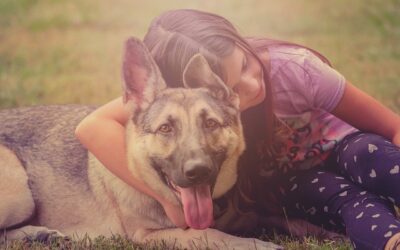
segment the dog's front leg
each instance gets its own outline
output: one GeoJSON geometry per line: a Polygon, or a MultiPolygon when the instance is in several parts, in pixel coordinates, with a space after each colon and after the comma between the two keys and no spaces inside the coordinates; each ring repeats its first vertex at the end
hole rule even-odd
{"type": "Polygon", "coordinates": [[[142,243],[155,242],[160,242],[162,241],[170,247],[180,247],[188,249],[264,249],[268,250],[283,249],[282,247],[269,242],[267,242],[252,238],[243,238],[230,235],[214,229],[199,230],[191,229],[184,230],[177,228],[168,228],[170,229],[152,230],[147,229],[139,230],[135,233],[134,240],[142,243]]]}

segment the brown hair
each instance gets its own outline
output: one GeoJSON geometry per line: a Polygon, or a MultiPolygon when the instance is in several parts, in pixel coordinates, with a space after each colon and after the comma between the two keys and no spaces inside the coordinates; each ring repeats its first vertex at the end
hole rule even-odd
{"type": "MultiPolygon", "coordinates": [[[[225,81],[227,73],[222,71],[221,60],[232,53],[237,44],[255,57],[262,66],[266,93],[266,97],[262,104],[242,112],[242,119],[247,148],[239,163],[239,175],[237,186],[241,197],[250,202],[254,201],[253,197],[254,191],[254,180],[258,174],[258,167],[255,161],[257,148],[257,142],[262,141],[267,148],[272,148],[280,128],[280,121],[274,115],[272,104],[272,95],[268,65],[264,65],[258,54],[270,46],[287,44],[296,45],[292,43],[268,39],[250,38],[246,39],[242,37],[228,20],[218,15],[197,10],[185,9],[167,11],[155,18],[151,23],[147,33],[144,38],[145,43],[157,63],[168,86],[173,87],[183,87],[182,73],[189,59],[197,53],[201,53],[206,59],[214,72],[225,81]]],[[[328,61],[316,51],[311,50],[325,61],[328,61]]]]}

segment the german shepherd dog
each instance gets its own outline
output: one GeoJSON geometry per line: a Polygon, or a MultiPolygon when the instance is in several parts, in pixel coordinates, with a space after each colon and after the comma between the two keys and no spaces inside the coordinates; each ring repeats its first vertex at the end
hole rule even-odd
{"type": "Polygon", "coordinates": [[[240,119],[238,96],[225,85],[211,70],[204,58],[199,54],[195,55],[186,66],[183,76],[185,88],[167,88],[158,68],[143,43],[139,39],[131,38],[126,42],[123,66],[124,85],[124,97],[130,107],[132,117],[126,125],[126,135],[128,162],[130,173],[172,202],[182,206],[187,224],[192,228],[184,230],[175,227],[168,218],[158,202],[123,182],[109,171],[74,138],[74,128],[94,107],[71,105],[27,107],[0,111],[0,228],[3,232],[2,240],[55,236],[108,236],[116,234],[124,235],[136,242],[161,241],[165,243],[186,248],[247,249],[280,249],[276,245],[256,239],[236,237],[208,227],[213,224],[213,200],[225,194],[236,183],[238,158],[245,148],[240,119]]]}

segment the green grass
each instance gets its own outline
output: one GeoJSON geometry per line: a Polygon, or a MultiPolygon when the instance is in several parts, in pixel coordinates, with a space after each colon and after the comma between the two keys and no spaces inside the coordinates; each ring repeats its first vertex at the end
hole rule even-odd
{"type": "MultiPolygon", "coordinates": [[[[93,250],[98,249],[119,249],[152,250],[163,250],[168,248],[164,242],[141,244],[137,244],[126,238],[119,236],[113,236],[108,238],[103,237],[99,237],[92,239],[88,237],[84,237],[80,239],[67,240],[61,239],[55,239],[45,243],[43,243],[32,241],[10,241],[5,244],[0,245],[0,249],[14,250],[21,249],[43,250],[52,249],[72,249],[76,250],[81,249],[89,249],[93,250]]],[[[287,250],[349,250],[353,248],[347,243],[339,243],[331,241],[321,242],[318,241],[313,238],[305,238],[302,242],[283,236],[275,236],[271,238],[265,238],[265,240],[271,241],[282,246],[287,250]]],[[[178,250],[183,249],[178,247],[172,247],[172,250],[178,250]]]]}
{"type": "Polygon", "coordinates": [[[195,1],[134,1],[125,0],[117,2],[88,0],[54,0],[1,0],[0,8],[0,107],[10,107],[37,104],[64,103],[78,103],[101,104],[120,94],[120,67],[123,41],[130,36],[143,37],[152,18],[167,9],[182,8],[196,8],[221,14],[231,20],[244,35],[262,35],[301,43],[318,50],[330,58],[334,65],[349,80],[397,112],[400,111],[400,26],[400,1],[356,0],[350,3],[344,0],[332,1],[305,0],[261,1],[254,0],[244,1],[195,1]]]}
{"type": "MultiPolygon", "coordinates": [[[[243,34],[266,36],[300,43],[316,49],[328,57],[336,68],[349,80],[400,114],[400,0],[352,0],[323,1],[317,0],[284,0],[280,1],[268,0],[263,1],[251,0],[246,1],[234,0],[207,1],[199,0],[146,1],[132,0],[109,1],[100,0],[0,0],[0,108],[13,107],[39,104],[72,103],[101,104],[120,95],[120,70],[123,41],[130,36],[143,37],[152,18],[167,9],[184,8],[195,8],[217,13],[226,17],[234,23],[243,34]]],[[[92,249],[135,249],[131,242],[121,238],[107,239],[97,239],[63,243],[67,249],[82,249],[88,246],[92,249]]],[[[289,249],[350,249],[346,245],[329,242],[323,244],[309,238],[302,242],[282,237],[273,240],[282,244],[289,249]]],[[[25,249],[25,244],[17,241],[14,245],[9,245],[8,249],[25,249]]],[[[39,244],[32,249],[50,248],[39,244]]]]}
{"type": "Polygon", "coordinates": [[[45,243],[41,243],[36,241],[10,241],[2,245],[2,249],[67,249],[130,249],[148,249],[146,250],[155,249],[166,249],[165,244],[161,243],[155,244],[142,245],[134,243],[128,239],[120,236],[113,236],[109,238],[99,237],[92,239],[88,237],[83,237],[82,239],[66,240],[60,238],[58,239],[54,239],[50,241],[45,243]]]}

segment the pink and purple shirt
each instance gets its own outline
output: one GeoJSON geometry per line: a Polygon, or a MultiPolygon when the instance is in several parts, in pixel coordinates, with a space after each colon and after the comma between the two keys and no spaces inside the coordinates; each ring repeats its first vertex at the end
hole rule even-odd
{"type": "Polygon", "coordinates": [[[340,140],[357,129],[341,120],[330,113],[337,105],[343,96],[346,82],[344,77],[338,72],[325,63],[317,56],[305,48],[289,46],[273,46],[268,49],[270,60],[270,76],[274,101],[273,105],[276,116],[284,122],[292,131],[281,152],[275,156],[278,169],[284,172],[291,169],[308,169],[322,163],[328,157],[329,153],[340,140]]]}

